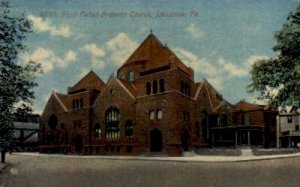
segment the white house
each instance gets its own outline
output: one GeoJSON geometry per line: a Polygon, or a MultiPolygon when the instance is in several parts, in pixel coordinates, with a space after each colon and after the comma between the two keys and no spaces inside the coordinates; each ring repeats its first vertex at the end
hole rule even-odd
{"type": "Polygon", "coordinates": [[[293,147],[297,147],[300,142],[300,108],[298,108],[294,106],[289,111],[287,110],[282,110],[277,117],[277,146],[278,148],[285,147],[289,148],[293,147]]]}

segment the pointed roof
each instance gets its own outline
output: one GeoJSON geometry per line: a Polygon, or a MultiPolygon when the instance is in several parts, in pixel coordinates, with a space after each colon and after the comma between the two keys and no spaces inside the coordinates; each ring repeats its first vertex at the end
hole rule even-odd
{"type": "Polygon", "coordinates": [[[136,87],[132,84],[126,81],[127,80],[120,79],[116,77],[113,75],[111,75],[111,76],[108,80],[106,84],[106,89],[110,84],[110,82],[112,82],[116,81],[133,99],[135,99],[137,92],[136,87]]]}
{"type": "Polygon", "coordinates": [[[219,102],[221,103],[213,109],[214,112],[223,111],[221,112],[227,111],[233,106],[227,101],[225,100],[221,101],[223,102],[219,102]]]}
{"type": "Polygon", "coordinates": [[[61,93],[55,92],[54,91],[55,97],[57,97],[59,101],[62,105],[62,107],[67,108],[68,103],[67,96],[67,95],[61,93]]]}
{"type": "Polygon", "coordinates": [[[247,102],[244,100],[242,100],[240,101],[233,106],[233,108],[243,111],[252,111],[262,109],[264,108],[258,105],[247,102]]]}
{"type": "Polygon", "coordinates": [[[43,115],[47,107],[48,104],[49,106],[50,101],[53,99],[59,103],[59,105],[63,110],[64,111],[66,112],[67,110],[67,96],[63,94],[55,92],[56,91],[52,91],[52,93],[47,102],[46,107],[45,107],[43,112],[42,115],[43,115]]]}
{"type": "Polygon", "coordinates": [[[155,35],[151,33],[148,36],[142,43],[135,51],[127,60],[124,64],[123,66],[133,63],[146,61],[151,62],[152,65],[155,65],[153,64],[160,66],[166,65],[168,63],[166,58],[167,57],[162,54],[163,52],[164,54],[165,48],[161,43],[156,37],[155,35]]]}
{"type": "Polygon", "coordinates": [[[199,83],[195,83],[195,84],[198,88],[197,87],[196,93],[194,99],[195,100],[198,98],[201,91],[203,89],[206,91],[207,95],[212,111],[216,111],[225,106],[231,106],[231,104],[226,100],[223,97],[205,78],[204,80],[199,83]]]}
{"type": "Polygon", "coordinates": [[[141,44],[125,62],[121,67],[120,69],[125,66],[138,63],[143,63],[145,67],[145,71],[148,70],[173,64],[176,64],[180,69],[189,74],[191,74],[191,69],[182,63],[179,59],[168,47],[163,45],[157,38],[153,33],[150,33],[146,38],[141,44]]]}
{"type": "Polygon", "coordinates": [[[87,74],[79,81],[72,87],[68,90],[69,93],[80,90],[84,90],[92,89],[103,90],[105,88],[105,84],[92,70],[87,74]]]}
{"type": "MultiPolygon", "coordinates": [[[[110,90],[111,89],[110,85],[116,83],[133,99],[136,99],[137,91],[135,86],[122,79],[116,78],[118,77],[111,76],[107,82],[106,84],[106,88],[105,88],[106,90],[110,90]]],[[[100,94],[96,97],[98,98],[95,100],[93,105],[95,105],[98,101],[100,98],[104,98],[102,96],[102,94],[100,94]]],[[[103,93],[107,92],[104,90],[103,93]]]]}

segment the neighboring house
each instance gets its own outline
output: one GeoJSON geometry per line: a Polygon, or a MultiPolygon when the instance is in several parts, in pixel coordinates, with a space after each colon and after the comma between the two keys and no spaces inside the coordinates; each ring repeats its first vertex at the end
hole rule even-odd
{"type": "Polygon", "coordinates": [[[41,117],[40,130],[40,151],[43,152],[99,154],[124,154],[133,155],[151,152],[164,152],[170,155],[180,155],[183,151],[210,146],[208,125],[207,120],[210,114],[225,105],[229,105],[215,89],[205,80],[195,83],[194,78],[194,71],[183,63],[168,47],[164,45],[151,33],[117,71],[117,77],[111,76],[106,84],[92,71],[85,76],[77,83],[68,89],[67,94],[53,92],[50,97],[41,117]]]}
{"type": "Polygon", "coordinates": [[[289,111],[285,110],[282,110],[278,116],[277,121],[277,147],[284,147],[289,148],[294,147],[298,147],[298,143],[300,143],[300,108],[298,108],[294,106],[289,111]]]}
{"type": "Polygon", "coordinates": [[[276,117],[278,113],[277,110],[272,109],[265,106],[253,104],[249,103],[245,101],[241,101],[236,104],[218,113],[214,114],[215,117],[211,119],[210,125],[212,133],[212,146],[232,146],[263,147],[267,148],[276,146],[276,117]]]}
{"type": "Polygon", "coordinates": [[[41,117],[37,114],[29,114],[25,117],[16,116],[16,119],[13,125],[13,128],[14,132],[11,147],[12,150],[19,151],[26,151],[37,150],[38,146],[38,141],[39,121],[39,117],[41,117]]]}

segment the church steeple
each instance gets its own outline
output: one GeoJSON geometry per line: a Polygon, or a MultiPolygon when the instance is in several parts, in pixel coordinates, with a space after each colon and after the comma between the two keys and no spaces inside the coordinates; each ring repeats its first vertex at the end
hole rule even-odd
{"type": "Polygon", "coordinates": [[[158,64],[156,63],[163,64],[164,64],[167,56],[165,56],[165,48],[153,33],[151,29],[150,33],[142,43],[136,50],[126,61],[124,64],[125,65],[136,62],[137,61],[148,61],[149,63],[153,63],[158,64]]]}
{"type": "Polygon", "coordinates": [[[120,72],[123,67],[139,63],[143,63],[143,71],[145,71],[149,70],[166,66],[178,67],[192,77],[193,77],[193,73],[191,69],[181,62],[177,56],[165,45],[161,43],[155,35],[154,35],[152,30],[150,30],[150,33],[146,38],[141,44],[125,62],[121,67],[120,67],[118,72],[120,72]]]}

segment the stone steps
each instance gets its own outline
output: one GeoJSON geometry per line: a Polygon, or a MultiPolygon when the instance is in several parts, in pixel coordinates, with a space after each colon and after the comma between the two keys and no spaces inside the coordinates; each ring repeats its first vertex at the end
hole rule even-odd
{"type": "Polygon", "coordinates": [[[188,157],[197,156],[197,154],[193,151],[187,151],[183,152],[182,156],[184,157],[188,157]]]}
{"type": "Polygon", "coordinates": [[[252,149],[241,149],[241,156],[254,156],[252,152],[252,149]]]}

